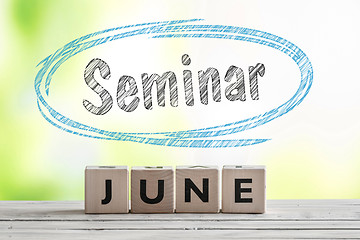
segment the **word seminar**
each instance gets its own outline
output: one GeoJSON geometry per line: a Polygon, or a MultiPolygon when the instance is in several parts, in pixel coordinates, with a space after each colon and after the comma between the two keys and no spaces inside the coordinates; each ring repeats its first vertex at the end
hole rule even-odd
{"type": "MultiPolygon", "coordinates": [[[[170,103],[171,107],[177,107],[179,98],[178,87],[178,78],[173,71],[167,71],[161,75],[154,73],[150,74],[146,73],[141,73],[141,79],[144,105],[145,109],[149,110],[153,109],[152,90],[155,82],[156,85],[157,99],[158,106],[165,107],[165,89],[167,82],[169,91],[170,103]]],[[[85,69],[84,74],[85,84],[101,98],[101,105],[97,106],[84,98],[83,105],[90,113],[97,115],[104,115],[112,108],[114,100],[109,91],[102,86],[94,77],[95,71],[98,69],[103,80],[110,80],[110,67],[106,62],[98,58],[94,58],[88,64],[85,69]]],[[[138,106],[140,102],[140,97],[138,96],[139,88],[133,76],[122,75],[119,80],[117,85],[116,100],[119,108],[126,112],[133,112],[138,106]]],[[[221,84],[219,71],[216,68],[210,67],[205,70],[199,70],[198,75],[199,97],[202,104],[207,105],[209,101],[208,99],[209,92],[208,87],[211,78],[212,92],[212,97],[214,102],[221,102],[221,84]]],[[[232,64],[225,73],[224,80],[228,84],[225,89],[224,94],[227,100],[232,101],[246,101],[244,70],[232,64]]],[[[248,66],[249,86],[249,90],[252,100],[259,100],[258,76],[263,77],[265,73],[265,67],[263,63],[258,63],[253,66],[248,66]]],[[[191,70],[185,69],[182,76],[185,102],[187,106],[194,106],[194,101],[193,74],[191,70]]],[[[187,67],[191,64],[191,59],[188,54],[184,54],[181,59],[183,66],[187,67]]]]}

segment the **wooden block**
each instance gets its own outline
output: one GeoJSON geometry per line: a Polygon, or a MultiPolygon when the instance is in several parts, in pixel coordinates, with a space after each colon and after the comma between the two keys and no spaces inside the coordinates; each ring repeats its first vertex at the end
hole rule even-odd
{"type": "Polygon", "coordinates": [[[128,213],[129,209],[128,172],[128,166],[88,166],[85,170],[85,213],[128,213]]]}
{"type": "Polygon", "coordinates": [[[131,171],[131,213],[174,213],[174,170],[170,167],[162,167],[133,167],[131,171]]]}
{"type": "Polygon", "coordinates": [[[265,166],[224,166],[222,173],[222,212],[227,213],[264,213],[266,206],[266,189],[265,166]]]}
{"type": "Polygon", "coordinates": [[[215,213],[219,212],[219,169],[215,166],[178,166],[176,169],[176,212],[194,212],[192,213],[198,212],[215,213]]]}

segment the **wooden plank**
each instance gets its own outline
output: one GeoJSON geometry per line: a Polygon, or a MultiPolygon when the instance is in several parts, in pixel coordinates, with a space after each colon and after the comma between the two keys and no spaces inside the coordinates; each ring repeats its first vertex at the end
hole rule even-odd
{"type": "Polygon", "coordinates": [[[146,238],[163,239],[175,238],[179,239],[194,238],[221,239],[347,239],[360,239],[360,200],[269,200],[267,213],[263,214],[156,214],[99,214],[89,215],[84,213],[84,205],[83,201],[69,202],[0,202],[0,239],[76,239],[142,239],[146,238]]]}
{"type": "Polygon", "coordinates": [[[323,230],[320,231],[316,230],[301,231],[295,230],[284,231],[264,230],[247,230],[243,231],[231,230],[152,230],[140,230],[134,231],[130,230],[110,231],[68,230],[24,230],[16,231],[8,230],[6,231],[2,231],[0,236],[9,239],[43,240],[54,239],[58,240],[67,239],[77,240],[80,239],[125,239],[129,240],[134,239],[154,239],[158,240],[173,239],[209,239],[207,240],[220,239],[359,239],[360,231],[337,230],[333,231],[323,230]]]}
{"type": "Polygon", "coordinates": [[[159,221],[140,220],[136,221],[80,221],[76,222],[70,221],[25,221],[0,221],[0,229],[12,229],[17,230],[24,229],[43,230],[41,229],[76,230],[149,230],[202,230],[360,230],[360,221],[300,221],[255,221],[173,221],[159,221]]]}
{"type": "Polygon", "coordinates": [[[336,200],[332,200],[324,201],[320,200],[316,201],[300,200],[287,201],[269,200],[266,214],[172,214],[111,214],[89,215],[84,215],[84,204],[82,201],[72,202],[24,202],[20,201],[10,202],[0,202],[0,221],[15,220],[28,220],[39,221],[46,220],[61,221],[65,220],[69,221],[73,220],[80,221],[78,220],[88,221],[99,220],[103,221],[124,220],[134,220],[154,219],[166,221],[168,220],[179,221],[187,221],[198,220],[202,221],[215,220],[233,220],[237,221],[246,220],[250,221],[259,220],[295,220],[299,221],[306,220],[312,221],[327,220],[360,220],[360,200],[346,200],[342,201],[336,200]]]}

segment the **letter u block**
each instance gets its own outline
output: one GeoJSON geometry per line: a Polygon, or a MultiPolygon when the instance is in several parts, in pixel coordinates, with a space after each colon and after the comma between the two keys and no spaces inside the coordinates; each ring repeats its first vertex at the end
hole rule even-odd
{"type": "Polygon", "coordinates": [[[85,170],[85,213],[128,213],[129,209],[129,193],[128,189],[129,185],[128,180],[128,166],[87,166],[85,170]]]}
{"type": "Polygon", "coordinates": [[[219,169],[215,166],[178,166],[176,169],[176,212],[189,212],[187,213],[194,212],[215,213],[219,212],[219,169]]]}
{"type": "Polygon", "coordinates": [[[133,167],[131,171],[131,213],[174,213],[174,172],[172,167],[162,167],[133,167]]]}
{"type": "Polygon", "coordinates": [[[222,173],[222,212],[227,213],[264,213],[266,206],[266,187],[265,166],[224,166],[222,173]]]}

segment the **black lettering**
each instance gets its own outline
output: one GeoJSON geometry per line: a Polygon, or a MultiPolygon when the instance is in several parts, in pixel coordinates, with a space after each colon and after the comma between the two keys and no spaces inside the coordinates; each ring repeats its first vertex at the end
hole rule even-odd
{"type": "Polygon", "coordinates": [[[112,181],[110,180],[105,180],[105,194],[106,194],[104,199],[101,201],[102,205],[106,205],[106,204],[110,203],[110,202],[112,198],[112,181]]]}
{"type": "Polygon", "coordinates": [[[209,179],[207,178],[203,178],[203,191],[201,192],[198,187],[194,184],[192,180],[188,178],[185,178],[185,202],[191,202],[191,192],[190,194],[191,188],[197,196],[203,201],[201,202],[208,202],[209,200],[209,179]]]}
{"type": "Polygon", "coordinates": [[[171,106],[176,107],[178,106],[178,95],[177,82],[175,74],[173,72],[169,71],[170,72],[165,72],[161,77],[157,74],[152,74],[149,78],[148,74],[144,73],[142,75],[141,74],[143,87],[144,105],[147,110],[152,109],[152,96],[151,92],[152,88],[154,82],[156,82],[157,88],[157,95],[158,105],[162,107],[166,106],[165,105],[165,91],[166,79],[170,80],[169,81],[170,101],[171,106]]]}
{"type": "Polygon", "coordinates": [[[211,76],[212,80],[212,87],[213,99],[216,103],[221,101],[220,80],[219,73],[217,69],[211,67],[206,70],[206,72],[202,71],[198,72],[199,83],[200,99],[202,104],[207,105],[208,103],[208,81],[211,76]]]}
{"type": "Polygon", "coordinates": [[[258,63],[255,67],[251,66],[249,68],[249,72],[250,90],[251,96],[253,100],[259,100],[258,83],[257,74],[258,74],[262,77],[264,76],[265,72],[265,68],[264,64],[258,63]]]}
{"type": "Polygon", "coordinates": [[[84,99],[83,102],[84,107],[90,112],[97,115],[104,115],[112,108],[113,102],[112,98],[108,91],[101,86],[94,78],[94,73],[96,69],[99,69],[101,77],[104,79],[110,79],[110,69],[108,65],[101,59],[95,58],[89,62],[85,69],[84,74],[84,78],[86,83],[92,90],[98,94],[102,101],[101,107],[97,107],[89,101],[84,99]]]}
{"type": "Polygon", "coordinates": [[[245,89],[244,73],[243,73],[242,69],[235,66],[230,66],[226,74],[224,79],[226,82],[230,82],[234,75],[236,75],[236,79],[235,83],[233,83],[226,87],[225,91],[225,95],[228,100],[233,101],[239,100],[244,101],[246,100],[245,89]]]}
{"type": "Polygon", "coordinates": [[[148,198],[146,192],[146,180],[141,179],[140,182],[140,196],[143,202],[150,204],[156,204],[162,201],[162,200],[164,196],[164,180],[158,180],[158,193],[156,197],[152,199],[148,198]]]}
{"type": "MultiPolygon", "coordinates": [[[[189,70],[184,70],[183,73],[184,86],[185,94],[185,99],[187,106],[193,106],[194,104],[193,88],[192,81],[192,72],[189,70]]],[[[184,54],[182,57],[182,63],[185,67],[186,66],[190,65],[191,61],[191,60],[188,54],[184,54]]]]}
{"type": "Polygon", "coordinates": [[[243,183],[252,183],[252,179],[235,179],[235,203],[252,203],[252,198],[243,198],[241,197],[241,193],[251,193],[252,191],[252,189],[250,188],[242,188],[241,185],[243,183]]]}
{"type": "Polygon", "coordinates": [[[139,103],[140,99],[137,97],[133,98],[133,100],[128,104],[125,103],[125,98],[136,95],[138,93],[138,89],[135,81],[133,77],[129,76],[122,76],[119,80],[117,91],[117,102],[119,107],[123,110],[127,112],[131,112],[135,110],[137,107],[139,103]],[[126,90],[127,83],[130,89],[126,90]]]}

